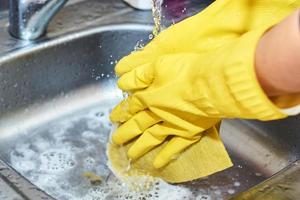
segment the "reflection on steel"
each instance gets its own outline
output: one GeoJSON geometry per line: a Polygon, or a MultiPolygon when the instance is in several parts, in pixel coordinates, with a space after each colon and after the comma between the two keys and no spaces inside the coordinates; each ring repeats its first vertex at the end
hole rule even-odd
{"type": "Polygon", "coordinates": [[[10,24],[9,29],[10,32],[14,37],[26,40],[32,40],[38,38],[44,34],[49,23],[51,19],[63,6],[68,0],[10,0],[9,11],[9,20],[10,24]]]}

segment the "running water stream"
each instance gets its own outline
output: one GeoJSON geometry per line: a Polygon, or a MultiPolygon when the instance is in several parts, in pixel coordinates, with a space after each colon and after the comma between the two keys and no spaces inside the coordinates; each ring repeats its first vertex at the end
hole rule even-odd
{"type": "Polygon", "coordinates": [[[155,37],[159,34],[162,29],[162,0],[152,0],[153,6],[152,5],[152,10],[154,22],[154,26],[153,33],[154,37],[155,37]]]}

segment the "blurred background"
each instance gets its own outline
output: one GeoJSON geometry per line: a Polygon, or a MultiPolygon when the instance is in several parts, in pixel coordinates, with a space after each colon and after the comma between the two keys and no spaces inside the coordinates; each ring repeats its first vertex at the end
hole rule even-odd
{"type": "Polygon", "coordinates": [[[0,11],[4,10],[8,8],[8,1],[10,0],[0,0],[0,11]]]}

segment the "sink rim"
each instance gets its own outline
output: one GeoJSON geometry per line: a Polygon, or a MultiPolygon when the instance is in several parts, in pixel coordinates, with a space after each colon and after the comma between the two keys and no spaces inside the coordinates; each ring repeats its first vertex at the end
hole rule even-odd
{"type": "Polygon", "coordinates": [[[8,62],[21,56],[28,55],[35,53],[37,51],[41,51],[41,50],[49,48],[78,39],[89,36],[89,35],[98,34],[103,32],[114,31],[130,30],[137,31],[147,31],[152,32],[153,28],[153,26],[144,24],[132,23],[125,23],[123,24],[122,24],[105,25],[76,32],[72,33],[67,33],[67,34],[52,38],[44,38],[40,40],[35,42],[25,41],[18,41],[23,44],[24,44],[24,46],[18,49],[0,55],[0,72],[1,70],[1,65],[2,65],[8,62]]]}
{"type": "MultiPolygon", "coordinates": [[[[34,54],[35,52],[50,48],[79,39],[95,34],[99,34],[103,32],[110,31],[130,30],[137,31],[147,31],[151,32],[152,30],[152,26],[150,25],[138,24],[127,23],[129,24],[121,24],[107,25],[89,29],[81,31],[75,33],[71,33],[54,38],[50,39],[49,38],[45,38],[41,40],[36,43],[29,44],[26,46],[16,50],[12,52],[8,52],[7,54],[0,56],[0,73],[1,71],[1,65],[2,65],[15,59],[17,59],[22,56],[30,54],[34,54]]],[[[267,180],[272,179],[274,175],[267,179],[267,180]]],[[[27,179],[22,176],[25,180],[29,180],[27,179]]],[[[280,171],[277,173],[279,174],[282,172],[280,171]]],[[[1,158],[0,161],[1,163],[1,158]]]]}

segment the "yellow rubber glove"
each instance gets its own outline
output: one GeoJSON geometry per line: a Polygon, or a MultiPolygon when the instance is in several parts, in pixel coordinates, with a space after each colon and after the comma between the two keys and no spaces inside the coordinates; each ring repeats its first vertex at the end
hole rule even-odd
{"type": "MultiPolygon", "coordinates": [[[[189,181],[208,176],[212,174],[226,169],[232,166],[232,163],[220,138],[216,128],[211,128],[202,133],[202,136],[200,140],[192,145],[184,151],[174,160],[164,167],[159,169],[154,168],[152,164],[153,160],[157,155],[169,142],[165,142],[152,150],[145,155],[133,162],[128,159],[126,152],[134,143],[133,141],[125,145],[120,146],[113,143],[109,143],[107,154],[109,158],[109,165],[116,175],[125,182],[129,183],[137,177],[138,180],[140,175],[150,175],[153,177],[158,177],[170,183],[180,183],[189,181]]],[[[141,181],[136,181],[141,185],[141,181]]]]}
{"type": "Polygon", "coordinates": [[[299,6],[299,0],[288,0],[284,1],[280,0],[271,0],[267,1],[261,0],[217,0],[199,14],[198,14],[168,28],[161,33],[141,51],[134,52],[122,59],[116,67],[116,73],[120,76],[138,66],[150,63],[158,57],[165,54],[183,52],[198,52],[198,53],[210,51],[222,46],[226,43],[234,40],[250,30],[261,27],[270,27],[278,22],[285,17],[299,6]]]}
{"type": "Polygon", "coordinates": [[[129,148],[128,155],[131,159],[136,159],[171,137],[168,144],[158,154],[154,161],[154,167],[159,168],[166,165],[176,155],[192,144],[201,139],[201,133],[205,130],[216,125],[221,118],[240,118],[270,120],[286,117],[267,97],[261,89],[256,79],[254,67],[254,56],[257,43],[266,30],[288,15],[300,5],[300,0],[287,1],[275,0],[266,1],[262,0],[218,0],[207,9],[199,14],[171,27],[162,33],[140,52],[134,53],[120,61],[116,68],[117,74],[121,76],[118,84],[121,89],[132,92],[131,96],[119,104],[111,113],[111,121],[123,123],[113,136],[113,141],[118,144],[123,144],[140,135],[139,139],[129,148]]]}

